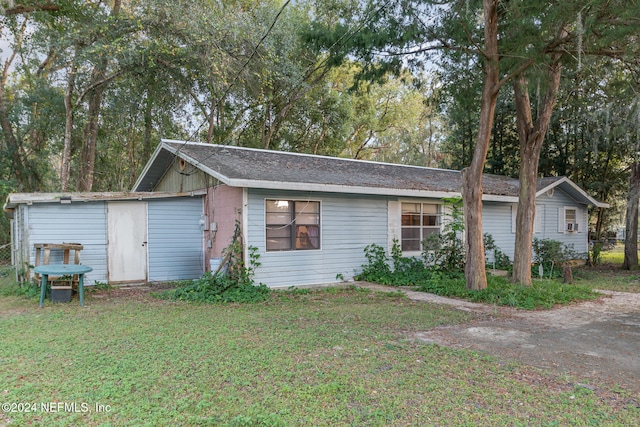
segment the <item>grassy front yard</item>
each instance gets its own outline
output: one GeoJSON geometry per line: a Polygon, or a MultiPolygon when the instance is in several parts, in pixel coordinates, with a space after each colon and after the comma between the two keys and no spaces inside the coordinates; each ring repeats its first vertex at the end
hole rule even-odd
{"type": "Polygon", "coordinates": [[[0,425],[111,425],[115,426],[204,425],[254,426],[473,425],[638,425],[640,409],[624,402],[632,398],[625,392],[599,394],[578,385],[579,379],[555,378],[525,367],[501,364],[486,355],[440,347],[413,339],[414,332],[468,320],[468,315],[446,308],[409,301],[397,293],[378,293],[357,289],[331,289],[313,292],[279,293],[266,302],[252,305],[199,305],[159,300],[140,294],[134,298],[115,295],[126,291],[104,291],[88,296],[85,309],[77,306],[77,299],[69,304],[47,304],[39,310],[36,300],[0,296],[0,402],[35,404],[37,412],[0,412],[0,425]],[[42,412],[44,402],[57,402],[56,412],[42,412]]]}

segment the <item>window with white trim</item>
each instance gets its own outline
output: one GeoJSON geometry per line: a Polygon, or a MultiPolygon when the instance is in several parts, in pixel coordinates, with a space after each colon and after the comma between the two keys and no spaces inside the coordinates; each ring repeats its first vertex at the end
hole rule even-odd
{"type": "Polygon", "coordinates": [[[565,229],[568,231],[577,231],[578,226],[577,225],[577,210],[575,209],[565,208],[565,229]]]}
{"type": "Polygon", "coordinates": [[[558,208],[558,233],[567,233],[576,232],[581,233],[582,231],[581,227],[585,225],[585,221],[582,212],[579,208],[572,206],[567,206],[558,208]],[[581,221],[584,224],[580,224],[581,221]]]}
{"type": "Polygon", "coordinates": [[[402,251],[421,251],[421,242],[431,234],[436,233],[440,233],[441,225],[441,205],[428,203],[403,203],[401,205],[401,245],[402,251]]]}
{"type": "Polygon", "coordinates": [[[269,200],[265,200],[266,218],[266,251],[284,251],[320,249],[320,201],[269,200]]]}

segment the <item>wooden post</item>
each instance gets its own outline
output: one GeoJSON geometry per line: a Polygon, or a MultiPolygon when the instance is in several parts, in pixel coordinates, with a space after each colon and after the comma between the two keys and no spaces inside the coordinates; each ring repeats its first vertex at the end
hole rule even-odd
{"type": "Polygon", "coordinates": [[[573,280],[571,264],[567,263],[563,265],[563,283],[568,284],[573,284],[573,280]]]}

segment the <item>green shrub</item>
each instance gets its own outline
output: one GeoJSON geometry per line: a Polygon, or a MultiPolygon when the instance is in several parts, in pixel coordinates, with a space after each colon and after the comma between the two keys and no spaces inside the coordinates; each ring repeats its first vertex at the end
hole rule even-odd
{"type": "Polygon", "coordinates": [[[391,284],[392,280],[392,271],[389,262],[389,258],[383,246],[375,244],[371,244],[364,247],[365,256],[367,259],[367,264],[362,265],[362,272],[355,279],[385,284],[391,284]]]}
{"type": "Polygon", "coordinates": [[[394,239],[391,254],[391,260],[382,246],[374,244],[367,245],[364,250],[368,263],[362,266],[362,271],[355,279],[387,285],[400,286],[408,286],[415,285],[421,281],[427,275],[432,274],[424,265],[421,260],[414,257],[403,257],[402,252],[397,239],[394,239]]]}
{"type": "Polygon", "coordinates": [[[540,239],[534,238],[532,246],[534,253],[532,271],[533,276],[546,277],[562,277],[562,265],[568,261],[583,258],[587,255],[575,251],[573,244],[563,244],[562,242],[550,239],[540,239]]]}
{"type": "Polygon", "coordinates": [[[255,269],[260,265],[256,247],[249,247],[249,267],[245,266],[242,260],[242,249],[239,243],[233,243],[226,251],[225,258],[229,258],[227,274],[207,272],[200,278],[181,287],[161,293],[160,297],[176,300],[209,303],[252,303],[264,301],[269,298],[271,291],[265,284],[255,285],[253,278],[255,269]]]}
{"type": "Polygon", "coordinates": [[[40,297],[40,287],[30,281],[26,282],[20,283],[13,281],[6,281],[5,279],[0,287],[0,296],[15,296],[31,298],[40,297]]]}
{"type": "Polygon", "coordinates": [[[484,242],[485,253],[493,252],[493,268],[505,270],[512,270],[512,263],[509,257],[503,252],[500,249],[497,245],[492,235],[486,232],[483,236],[483,244],[484,242]]]}

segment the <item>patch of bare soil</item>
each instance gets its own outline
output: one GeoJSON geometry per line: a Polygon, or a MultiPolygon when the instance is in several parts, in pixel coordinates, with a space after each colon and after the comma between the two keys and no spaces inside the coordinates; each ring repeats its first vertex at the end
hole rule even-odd
{"type": "MultiPolygon", "coordinates": [[[[467,302],[403,289],[409,299],[451,305],[457,309],[478,313],[478,317],[469,323],[440,327],[416,333],[415,338],[431,343],[452,347],[484,351],[506,362],[515,361],[547,371],[559,376],[569,376],[575,378],[589,388],[596,389],[600,387],[619,388],[636,395],[634,402],[637,407],[640,396],[640,293],[601,292],[605,295],[597,300],[541,311],[529,311],[467,302]]],[[[397,288],[366,284],[358,284],[374,289],[391,291],[397,288]]]]}
{"type": "Polygon", "coordinates": [[[155,283],[151,284],[143,283],[136,284],[132,284],[115,286],[111,286],[106,289],[97,290],[90,293],[90,297],[99,300],[120,300],[125,299],[137,301],[146,300],[158,300],[151,295],[152,292],[160,292],[169,289],[175,288],[175,285],[171,283],[155,283]]]}

